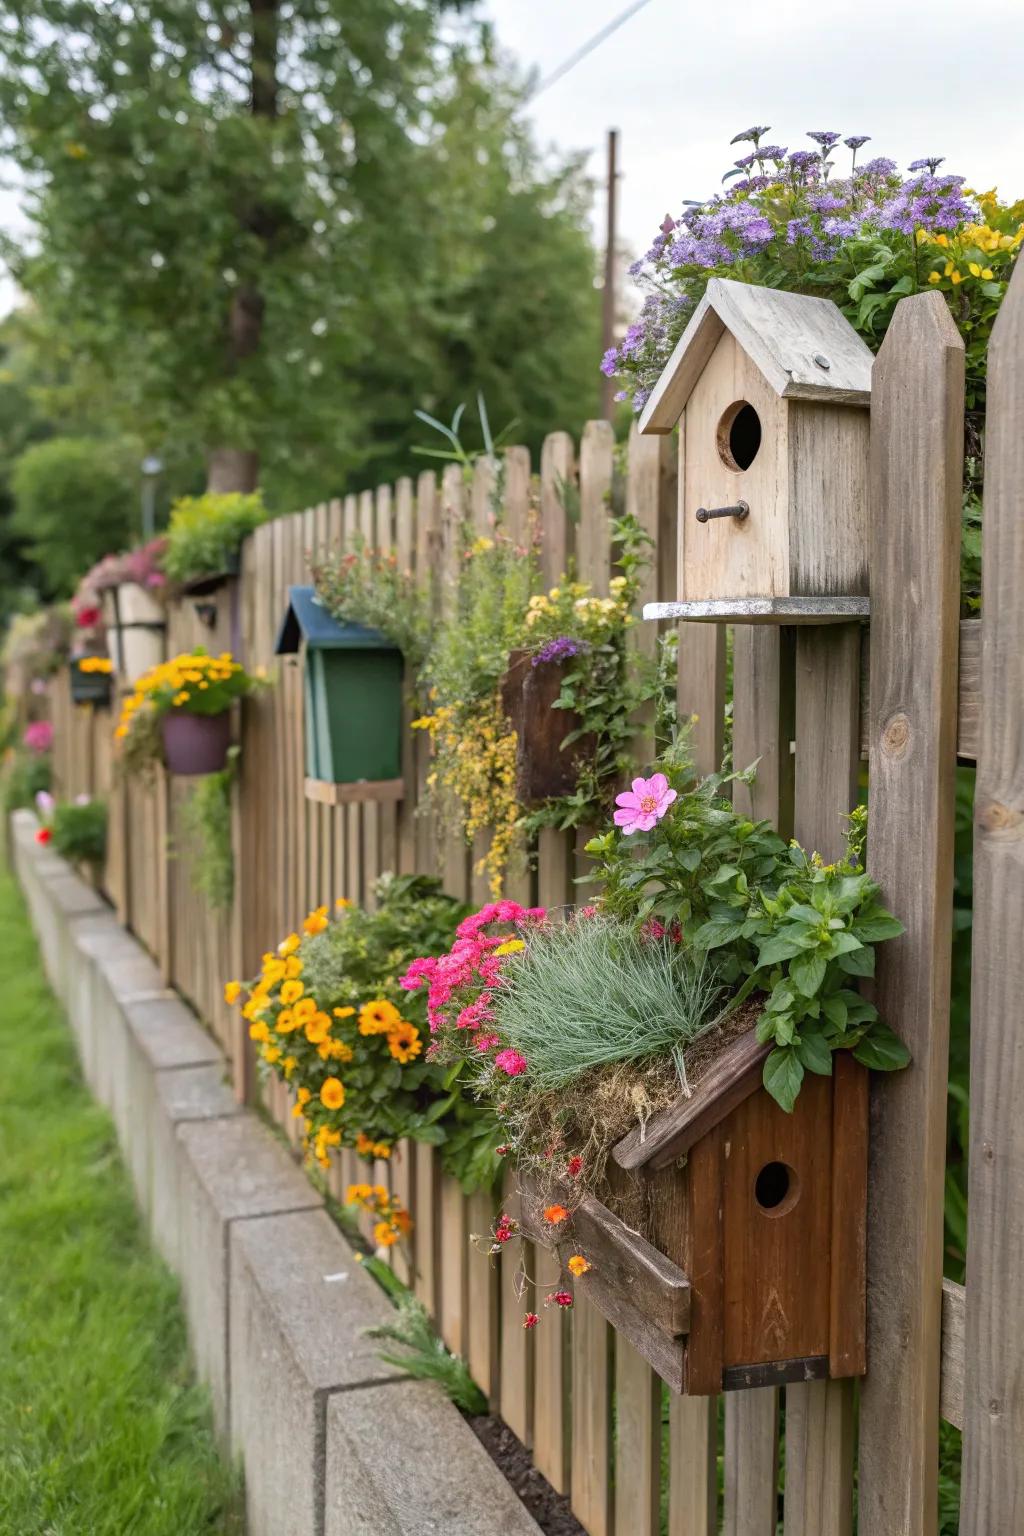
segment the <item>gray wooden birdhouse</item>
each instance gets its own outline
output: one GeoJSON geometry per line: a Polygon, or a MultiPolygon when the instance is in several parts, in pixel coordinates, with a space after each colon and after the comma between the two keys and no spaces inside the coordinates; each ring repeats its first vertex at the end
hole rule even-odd
{"type": "Polygon", "coordinates": [[[642,433],[665,434],[680,426],[678,603],[648,604],[644,617],[791,623],[844,621],[867,614],[868,446],[872,354],[832,301],[715,278],[708,287],[651,395],[639,423],[642,433]]]}

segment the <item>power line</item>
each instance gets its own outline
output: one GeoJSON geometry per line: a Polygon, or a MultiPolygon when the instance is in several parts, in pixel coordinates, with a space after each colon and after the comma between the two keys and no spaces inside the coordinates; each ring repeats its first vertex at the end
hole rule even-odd
{"type": "Polygon", "coordinates": [[[562,78],[573,68],[593,51],[605,40],[648,4],[651,0],[634,0],[631,4],[619,15],[606,25],[570,56],[549,75],[540,82],[529,98],[533,100],[542,92],[562,78]]]}

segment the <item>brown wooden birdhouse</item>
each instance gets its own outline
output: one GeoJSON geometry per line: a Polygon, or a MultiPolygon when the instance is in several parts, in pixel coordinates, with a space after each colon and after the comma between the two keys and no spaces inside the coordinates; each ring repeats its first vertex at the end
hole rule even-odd
{"type": "Polygon", "coordinates": [[[649,604],[644,617],[787,623],[845,621],[867,614],[868,449],[871,352],[832,301],[718,278],[712,279],[650,397],[640,421],[641,433],[668,433],[680,424],[678,604],[649,604]]]}
{"type": "Polygon", "coordinates": [[[610,1188],[630,1191],[629,1208],[644,1214],[626,1222],[593,1196],[575,1203],[569,1189],[524,1189],[523,1224],[528,1237],[556,1248],[564,1267],[578,1253],[590,1266],[576,1282],[576,1293],[584,1295],[615,1325],[673,1389],[693,1396],[777,1383],[859,1375],[865,1370],[865,1243],[868,1116],[867,1072],[847,1052],[836,1053],[832,1077],[807,1075],[792,1112],[786,1114],[761,1085],[767,1048],[757,1045],[753,1030],[726,1046],[693,1091],[617,1144],[610,1188]],[[562,1199],[572,1215],[554,1230],[544,1219],[543,1206],[553,1198],[562,1199]]]}

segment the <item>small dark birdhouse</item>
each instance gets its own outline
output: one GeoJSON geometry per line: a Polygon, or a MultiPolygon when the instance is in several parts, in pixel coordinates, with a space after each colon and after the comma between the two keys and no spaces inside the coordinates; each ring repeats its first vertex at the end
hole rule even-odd
{"type": "Polygon", "coordinates": [[[868,1074],[847,1052],[835,1054],[833,1077],[807,1075],[792,1113],[786,1114],[762,1087],[762,1070],[767,1051],[750,1032],[726,1047],[691,1093],[626,1137],[612,1153],[618,1168],[640,1182],[645,1215],[637,1231],[594,1198],[585,1199],[553,1239],[538,1210],[552,1195],[529,1191],[524,1199],[524,1226],[533,1240],[556,1245],[563,1263],[579,1252],[591,1266],[576,1285],[676,1391],[702,1396],[738,1388],[862,1374],[865,1368],[865,1250],[868,1074]]]}
{"type": "Polygon", "coordinates": [[[712,279],[649,399],[640,421],[640,432],[659,434],[680,427],[678,603],[648,605],[644,617],[787,623],[844,621],[867,614],[868,446],[872,353],[832,301],[722,279],[712,279]]]}
{"type": "Polygon", "coordinates": [[[312,586],[289,587],[289,602],[274,649],[277,655],[302,655],[304,662],[306,797],[333,804],[371,800],[400,800],[403,791],[401,748],[403,661],[401,651],[378,630],[336,620],[318,600],[312,586]]]}

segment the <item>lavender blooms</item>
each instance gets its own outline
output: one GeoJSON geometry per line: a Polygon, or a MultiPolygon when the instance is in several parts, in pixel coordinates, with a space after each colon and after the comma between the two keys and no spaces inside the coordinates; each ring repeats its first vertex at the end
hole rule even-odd
{"type": "Polygon", "coordinates": [[[546,643],[532,658],[531,664],[534,668],[545,662],[565,660],[585,652],[588,648],[586,642],[573,639],[569,636],[562,635],[546,643]]]}

